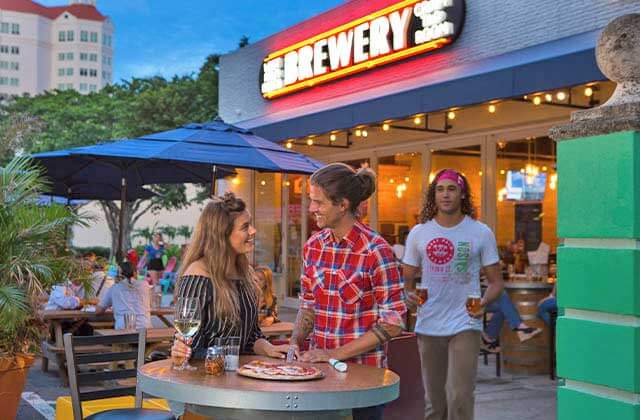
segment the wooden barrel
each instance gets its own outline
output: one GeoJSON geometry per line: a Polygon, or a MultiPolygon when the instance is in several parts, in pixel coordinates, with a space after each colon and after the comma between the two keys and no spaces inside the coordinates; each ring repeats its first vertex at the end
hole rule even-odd
{"type": "Polygon", "coordinates": [[[521,343],[516,332],[511,330],[506,324],[502,329],[500,338],[502,355],[505,371],[514,374],[543,374],[549,372],[549,366],[550,350],[549,352],[550,332],[548,327],[537,315],[537,303],[551,292],[553,285],[543,282],[505,282],[505,289],[522,319],[528,326],[543,329],[542,333],[531,339],[521,343]]]}

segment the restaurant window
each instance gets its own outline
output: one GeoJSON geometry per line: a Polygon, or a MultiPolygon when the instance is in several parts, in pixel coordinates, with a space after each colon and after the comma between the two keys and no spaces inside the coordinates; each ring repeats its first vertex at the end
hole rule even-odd
{"type": "Polygon", "coordinates": [[[80,34],[80,41],[83,42],[88,42],[88,31],[81,31],[80,34]]]}
{"type": "Polygon", "coordinates": [[[274,272],[274,278],[279,279],[282,273],[282,181],[282,175],[278,173],[263,173],[255,172],[255,210],[254,225],[257,230],[255,240],[255,250],[254,260],[256,265],[261,265],[269,267],[274,272]]]}
{"type": "Polygon", "coordinates": [[[303,209],[303,195],[308,193],[308,189],[305,183],[307,178],[300,175],[289,175],[284,182],[284,189],[287,195],[286,208],[288,218],[286,235],[287,239],[287,297],[297,298],[300,291],[300,277],[302,265],[302,246],[311,233],[312,226],[306,231],[307,235],[303,239],[303,222],[307,226],[307,220],[303,216],[309,213],[303,209]]]}
{"type": "Polygon", "coordinates": [[[482,205],[482,172],[481,149],[480,145],[473,145],[471,146],[434,150],[432,153],[431,166],[428,183],[432,182],[436,175],[440,170],[449,168],[457,171],[461,173],[466,177],[470,187],[473,202],[478,220],[482,219],[481,209],[482,205]]]}
{"type": "Polygon", "coordinates": [[[417,222],[421,206],[423,176],[422,169],[422,153],[412,152],[410,153],[397,153],[392,155],[380,157],[378,161],[378,176],[377,180],[378,202],[378,230],[390,245],[401,245],[393,249],[397,257],[402,258],[402,247],[405,243],[408,232],[417,222]]]}
{"type": "Polygon", "coordinates": [[[546,277],[549,272],[549,264],[554,263],[558,239],[556,234],[557,208],[556,146],[554,141],[547,137],[531,138],[506,142],[499,141],[497,145],[496,181],[497,197],[497,214],[496,237],[498,246],[504,266],[510,276],[525,276],[546,277]]]}

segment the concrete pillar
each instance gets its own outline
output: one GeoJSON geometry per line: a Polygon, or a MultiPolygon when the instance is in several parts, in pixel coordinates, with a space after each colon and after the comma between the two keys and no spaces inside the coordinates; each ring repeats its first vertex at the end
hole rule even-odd
{"type": "Polygon", "coordinates": [[[616,419],[621,420],[640,420],[640,13],[615,18],[605,29],[598,40],[596,52],[599,67],[608,78],[617,83],[616,91],[610,100],[600,107],[573,113],[570,123],[553,128],[550,134],[558,143],[558,236],[564,238],[564,246],[558,248],[558,303],[561,315],[557,324],[557,375],[563,379],[558,388],[558,420],[616,419]]]}

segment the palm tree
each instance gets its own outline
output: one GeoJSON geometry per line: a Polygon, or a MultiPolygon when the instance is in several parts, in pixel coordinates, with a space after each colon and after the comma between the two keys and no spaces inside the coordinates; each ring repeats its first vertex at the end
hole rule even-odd
{"type": "Polygon", "coordinates": [[[0,174],[0,249],[0,357],[13,357],[17,354],[34,352],[42,333],[42,325],[36,317],[39,296],[53,285],[70,276],[81,278],[86,277],[79,263],[74,260],[65,249],[65,230],[75,224],[86,225],[87,216],[77,215],[63,206],[39,206],[35,204],[38,197],[47,190],[47,185],[40,170],[34,166],[28,158],[19,157],[13,159],[0,174]]]}
{"type": "Polygon", "coordinates": [[[171,226],[167,225],[169,226],[164,226],[160,228],[159,229],[160,233],[167,238],[170,243],[173,242],[176,236],[177,231],[175,227],[171,226]]]}
{"type": "Polygon", "coordinates": [[[133,238],[142,238],[144,239],[146,244],[150,243],[152,241],[154,233],[156,232],[157,225],[157,221],[152,227],[147,226],[147,227],[139,229],[136,229],[133,234],[133,238]]]}

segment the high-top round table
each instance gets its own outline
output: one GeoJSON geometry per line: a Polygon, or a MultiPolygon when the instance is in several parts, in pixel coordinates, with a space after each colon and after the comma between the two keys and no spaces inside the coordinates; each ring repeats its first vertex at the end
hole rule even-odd
{"type": "MultiPolygon", "coordinates": [[[[325,378],[308,381],[270,381],[243,377],[234,372],[226,372],[221,376],[206,375],[202,361],[192,361],[191,364],[197,367],[196,371],[173,371],[170,359],[146,364],[138,370],[138,385],[143,393],[173,401],[184,403],[189,412],[221,420],[258,419],[262,420],[291,419],[340,419],[349,415],[351,409],[379,405],[395,400],[399,395],[399,376],[390,370],[349,363],[347,372],[341,374],[326,363],[313,364],[324,372],[325,378]]],[[[240,356],[240,366],[254,359],[275,361],[264,356],[240,356]]]]}

